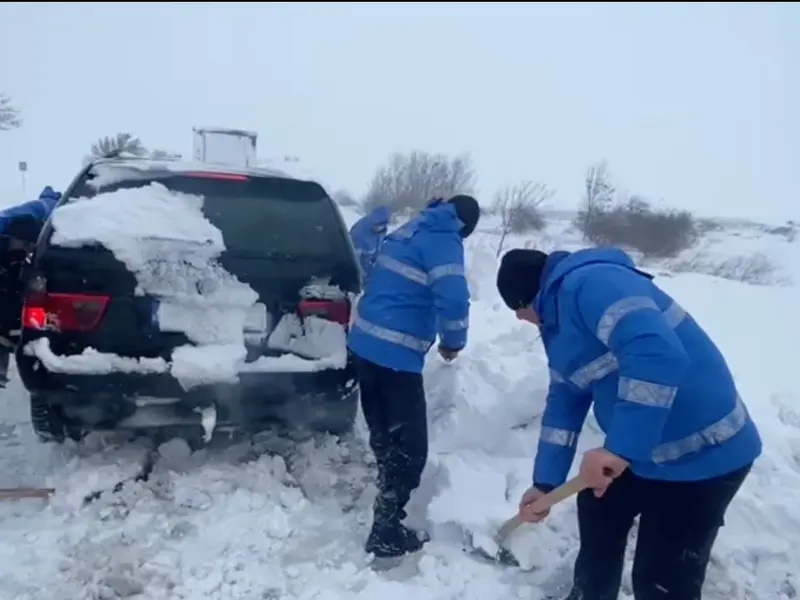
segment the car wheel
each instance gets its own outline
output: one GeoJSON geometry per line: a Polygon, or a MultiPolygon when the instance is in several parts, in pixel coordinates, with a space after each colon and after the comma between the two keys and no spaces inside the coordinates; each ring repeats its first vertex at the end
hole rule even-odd
{"type": "Polygon", "coordinates": [[[47,443],[63,443],[67,437],[67,432],[60,414],[51,403],[50,404],[45,396],[37,394],[31,394],[30,401],[30,405],[31,423],[36,434],[40,441],[47,443]]]}

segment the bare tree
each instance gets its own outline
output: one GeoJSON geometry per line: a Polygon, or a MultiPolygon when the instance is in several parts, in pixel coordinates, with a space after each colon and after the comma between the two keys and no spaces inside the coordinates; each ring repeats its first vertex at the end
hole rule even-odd
{"type": "Polygon", "coordinates": [[[114,136],[106,136],[97,140],[92,146],[90,153],[93,158],[100,158],[107,156],[116,152],[132,154],[138,156],[145,156],[147,151],[139,139],[139,138],[129,133],[119,133],[114,136]]]}
{"type": "Polygon", "coordinates": [[[589,167],[584,178],[584,192],[583,207],[578,212],[575,224],[583,234],[585,239],[590,238],[592,226],[598,215],[610,206],[613,202],[616,191],[610,179],[607,162],[603,160],[589,167]]]}
{"type": "Polygon", "coordinates": [[[378,169],[370,184],[364,203],[364,209],[369,210],[380,204],[389,206],[397,212],[422,208],[429,200],[439,197],[446,198],[459,193],[473,193],[475,181],[475,173],[470,156],[465,154],[450,158],[443,154],[432,154],[420,151],[415,151],[408,154],[397,153],[391,156],[387,164],[378,169]]]}
{"type": "Polygon", "coordinates": [[[503,250],[505,239],[509,233],[522,233],[528,231],[541,231],[545,225],[545,219],[540,209],[542,204],[552,197],[554,191],[550,190],[545,184],[532,182],[528,180],[512,186],[508,186],[497,192],[494,198],[493,205],[494,212],[501,217],[501,234],[496,256],[499,257],[503,250]]]}
{"type": "Polygon", "coordinates": [[[11,100],[6,94],[0,94],[0,131],[5,131],[21,127],[22,123],[19,110],[11,104],[11,100]]]}

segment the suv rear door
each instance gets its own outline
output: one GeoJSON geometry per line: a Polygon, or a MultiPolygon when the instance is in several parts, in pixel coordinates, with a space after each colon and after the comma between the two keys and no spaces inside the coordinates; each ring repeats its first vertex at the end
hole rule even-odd
{"type": "MultiPolygon", "coordinates": [[[[95,189],[91,172],[83,176],[65,195],[62,203],[116,190],[144,186],[156,181],[173,191],[204,197],[203,215],[222,232],[226,248],[220,259],[223,268],[251,287],[273,324],[284,314],[297,311],[301,303],[300,290],[317,277],[344,291],[357,293],[360,285],[359,273],[347,231],[337,207],[317,183],[286,178],[209,172],[139,171],[121,168],[119,177],[109,177],[110,184],[95,189]]],[[[161,331],[157,318],[160,299],[141,294],[136,279],[112,252],[100,246],[64,247],[49,243],[53,227],[49,222],[37,249],[22,325],[29,330],[40,328],[45,315],[58,315],[58,323],[47,332],[54,354],[74,354],[87,347],[121,356],[169,358],[172,350],[189,342],[184,333],[161,331]]],[[[346,325],[349,307],[339,304],[316,303],[313,298],[302,303],[299,309],[317,312],[346,325]]],[[[256,354],[269,354],[264,340],[253,349],[256,354]]],[[[125,219],[125,208],[120,206],[119,219],[125,219]]]]}

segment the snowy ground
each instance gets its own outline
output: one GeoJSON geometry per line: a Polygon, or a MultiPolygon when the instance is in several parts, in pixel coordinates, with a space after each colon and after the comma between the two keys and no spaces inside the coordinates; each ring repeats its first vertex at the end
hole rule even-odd
{"type": "MultiPolygon", "coordinates": [[[[410,564],[393,573],[377,574],[368,568],[361,547],[366,535],[374,492],[371,464],[361,431],[353,440],[317,439],[289,449],[265,438],[252,447],[240,443],[186,457],[180,444],[169,443],[148,482],[128,484],[119,494],[108,493],[82,508],[84,495],[108,488],[139,469],[146,450],[133,444],[105,446],[96,438],[78,447],[52,448],[35,443],[28,421],[25,392],[17,379],[0,396],[1,487],[48,484],[58,490],[50,501],[27,500],[0,504],[0,586],[3,598],[24,600],[153,599],[332,600],[413,597],[422,600],[509,598],[537,599],[565,588],[577,543],[574,502],[556,507],[547,523],[521,531],[512,544],[528,570],[503,570],[475,562],[459,550],[463,530],[488,533],[515,510],[516,500],[529,482],[532,455],[547,382],[545,358],[534,328],[520,325],[502,305],[494,289],[496,235],[476,234],[467,247],[473,302],[469,348],[450,366],[431,356],[426,372],[433,452],[422,488],[412,502],[411,519],[428,525],[434,537],[414,570],[410,564]]],[[[658,280],[718,341],[731,363],[742,394],[763,433],[766,451],[733,506],[717,545],[707,587],[707,598],[765,600],[795,598],[800,588],[800,392],[797,386],[794,341],[800,338],[800,321],[795,317],[800,295],[797,286],[753,286],[699,274],[666,274],[658,280]]],[[[800,245],[776,242],[774,257],[787,272],[800,268],[800,245]]],[[[754,251],[737,236],[715,243],[716,250],[733,256],[754,251]]],[[[564,227],[555,227],[545,238],[545,245],[577,243],[564,227]]],[[[583,448],[598,442],[600,436],[590,418],[582,439],[583,448]]],[[[770,240],[760,239],[765,252],[772,252],[770,240]]]]}

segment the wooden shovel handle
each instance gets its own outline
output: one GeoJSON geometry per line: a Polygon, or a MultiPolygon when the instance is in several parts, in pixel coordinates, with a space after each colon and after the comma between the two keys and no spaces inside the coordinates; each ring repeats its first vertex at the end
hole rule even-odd
{"type": "Polygon", "coordinates": [[[556,504],[586,489],[587,485],[581,480],[578,475],[565,483],[549,492],[531,504],[531,508],[536,512],[542,512],[551,508],[556,504]]]}
{"type": "Polygon", "coordinates": [[[55,490],[51,488],[0,488],[0,500],[9,499],[48,498],[55,493],[55,490]]]}
{"type": "MultiPolygon", "coordinates": [[[[543,512],[551,508],[556,504],[586,489],[587,485],[577,476],[541,497],[532,504],[532,508],[537,512],[543,512]]],[[[499,543],[505,540],[519,527],[524,523],[517,514],[506,521],[499,529],[495,537],[499,543]]]]}

